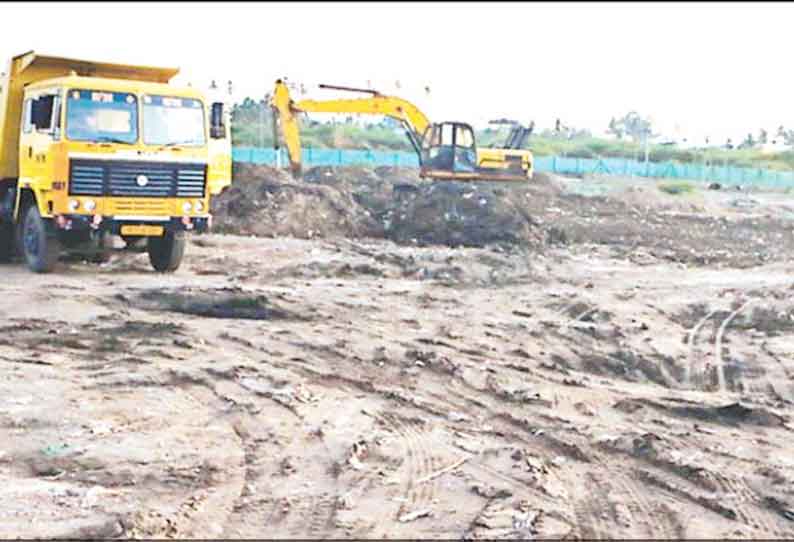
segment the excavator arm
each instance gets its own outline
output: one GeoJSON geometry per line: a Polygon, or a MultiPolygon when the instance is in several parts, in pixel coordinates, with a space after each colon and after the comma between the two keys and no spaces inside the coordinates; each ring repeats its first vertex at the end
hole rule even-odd
{"type": "Polygon", "coordinates": [[[301,169],[301,155],[300,138],[297,114],[298,110],[290,97],[287,85],[278,79],[271,100],[271,106],[273,113],[273,137],[275,150],[279,150],[279,127],[288,151],[291,169],[294,175],[300,175],[301,169]]]}
{"type": "MultiPolygon", "coordinates": [[[[413,104],[400,98],[383,95],[375,91],[325,85],[319,85],[322,88],[369,93],[373,96],[366,98],[321,100],[303,100],[296,103],[290,98],[288,89],[284,81],[278,80],[270,103],[278,120],[274,124],[274,128],[279,125],[284,142],[289,152],[290,166],[293,174],[299,175],[301,170],[301,159],[300,138],[297,114],[303,112],[367,114],[386,116],[401,122],[416,152],[420,154],[421,140],[431,121],[413,104]]],[[[274,144],[278,150],[278,133],[274,133],[274,144]]]]}

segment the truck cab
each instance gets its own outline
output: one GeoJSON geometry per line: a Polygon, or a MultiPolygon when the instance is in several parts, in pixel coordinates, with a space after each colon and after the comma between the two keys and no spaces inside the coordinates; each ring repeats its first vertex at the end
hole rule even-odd
{"type": "Polygon", "coordinates": [[[206,232],[211,224],[210,198],[231,183],[231,150],[227,110],[207,100],[203,93],[190,87],[178,87],[167,83],[178,70],[105,64],[29,54],[14,58],[3,86],[0,114],[3,130],[0,142],[0,258],[18,250],[34,272],[51,272],[63,250],[90,250],[99,261],[106,259],[113,236],[120,236],[130,248],[146,246],[153,268],[167,273],[179,267],[185,247],[186,231],[206,232]]]}

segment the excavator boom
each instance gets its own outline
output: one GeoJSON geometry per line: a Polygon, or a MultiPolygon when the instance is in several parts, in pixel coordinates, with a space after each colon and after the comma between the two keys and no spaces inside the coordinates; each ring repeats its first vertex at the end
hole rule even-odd
{"type": "MultiPolygon", "coordinates": [[[[420,141],[430,123],[427,117],[413,104],[404,99],[383,95],[375,91],[325,85],[319,87],[326,88],[371,93],[372,97],[364,98],[324,100],[302,100],[296,103],[290,98],[288,89],[284,81],[278,80],[272,98],[271,105],[278,119],[285,144],[288,150],[292,173],[300,173],[300,140],[297,114],[302,112],[311,113],[365,114],[386,116],[401,122],[416,152],[420,153],[420,141]]],[[[276,148],[278,148],[278,134],[274,134],[276,148]]]]}
{"type": "Polygon", "coordinates": [[[286,84],[280,78],[276,83],[271,100],[271,107],[273,111],[274,147],[279,150],[279,128],[288,151],[291,171],[296,175],[300,175],[301,169],[301,153],[300,138],[297,114],[299,112],[295,107],[286,84]]]}

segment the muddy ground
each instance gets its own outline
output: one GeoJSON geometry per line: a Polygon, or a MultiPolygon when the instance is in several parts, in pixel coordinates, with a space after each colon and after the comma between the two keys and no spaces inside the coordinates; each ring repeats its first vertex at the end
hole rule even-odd
{"type": "Polygon", "coordinates": [[[428,185],[401,171],[314,170],[300,183],[265,168],[236,170],[235,186],[215,204],[220,233],[193,238],[183,267],[173,275],[153,274],[144,255],[122,254],[103,266],[68,261],[53,275],[33,275],[20,265],[4,265],[0,299],[0,537],[313,538],[794,538],[794,239],[788,194],[704,189],[679,197],[662,193],[654,182],[627,180],[601,196],[584,195],[605,181],[540,177],[533,186],[428,185]],[[478,227],[484,221],[503,230],[478,227]]]}

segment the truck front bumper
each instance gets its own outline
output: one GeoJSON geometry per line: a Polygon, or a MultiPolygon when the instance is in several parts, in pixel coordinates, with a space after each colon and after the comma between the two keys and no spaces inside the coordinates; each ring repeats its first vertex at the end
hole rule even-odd
{"type": "Polygon", "coordinates": [[[88,215],[68,215],[58,215],[53,218],[53,225],[56,230],[63,231],[95,231],[115,235],[121,235],[123,226],[159,226],[163,228],[163,233],[186,231],[192,231],[198,233],[206,233],[211,227],[212,215],[185,217],[123,217],[113,216],[103,217],[99,215],[92,216],[88,215]]]}

